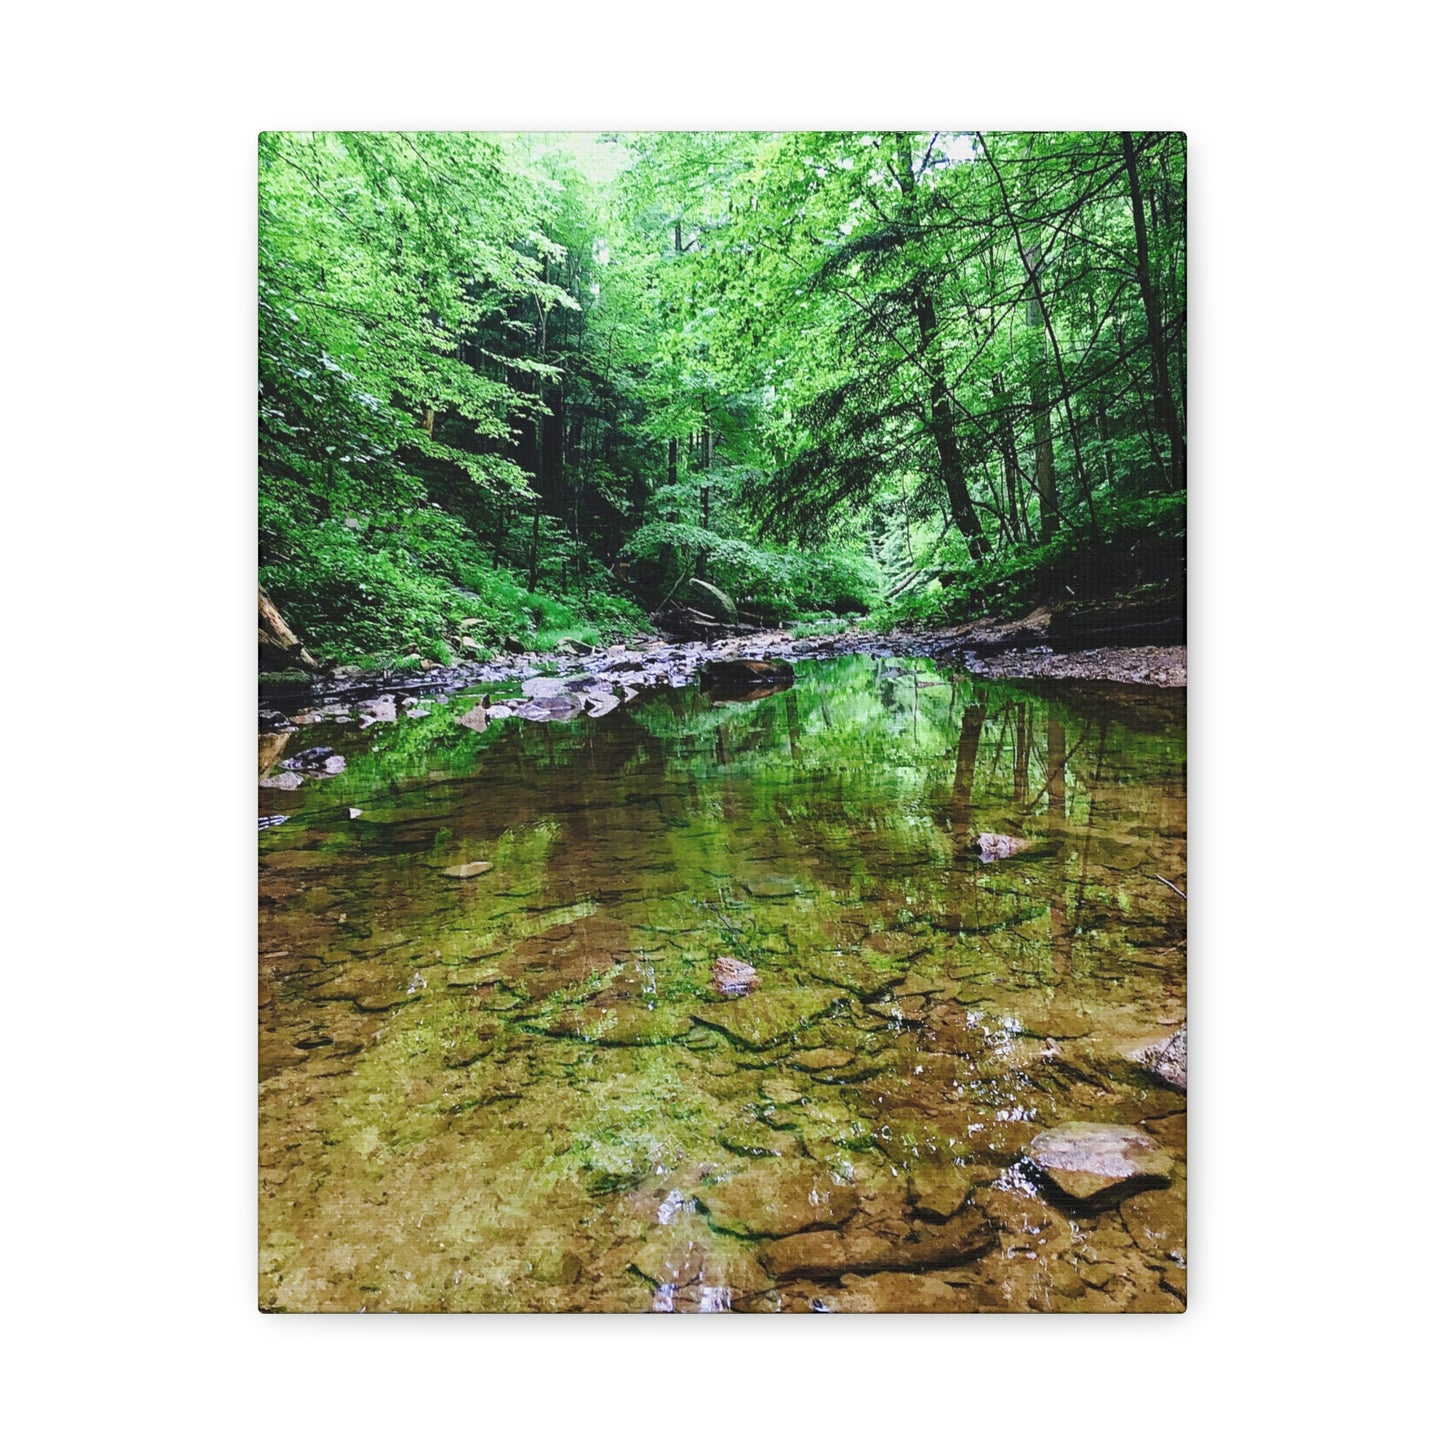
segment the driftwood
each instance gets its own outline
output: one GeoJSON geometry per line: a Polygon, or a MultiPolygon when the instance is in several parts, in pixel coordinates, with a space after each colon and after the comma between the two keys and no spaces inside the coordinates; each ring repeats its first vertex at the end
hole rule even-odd
{"type": "Polygon", "coordinates": [[[258,589],[258,635],[260,668],[264,671],[280,671],[298,667],[318,674],[322,669],[288,625],[263,589],[258,589]]]}

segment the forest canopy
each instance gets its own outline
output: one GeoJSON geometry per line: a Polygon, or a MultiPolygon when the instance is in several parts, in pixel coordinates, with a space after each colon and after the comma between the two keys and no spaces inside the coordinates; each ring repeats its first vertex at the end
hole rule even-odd
{"type": "Polygon", "coordinates": [[[259,513],[261,586],[322,661],[437,661],[492,654],[509,637],[539,648],[570,638],[597,644],[646,630],[648,616],[701,579],[759,625],[864,614],[872,626],[1024,608],[1060,590],[1181,587],[1185,484],[1185,139],[1174,132],[674,133],[625,134],[265,133],[259,147],[259,513]]]}

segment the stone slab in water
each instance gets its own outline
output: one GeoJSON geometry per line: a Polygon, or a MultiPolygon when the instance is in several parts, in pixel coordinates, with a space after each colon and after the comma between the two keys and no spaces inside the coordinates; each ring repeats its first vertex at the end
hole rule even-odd
{"type": "Polygon", "coordinates": [[[541,1031],[556,1037],[571,1037],[582,1041],[612,1046],[645,1046],[669,1042],[683,1037],[694,1028],[692,1017],[684,1007],[663,1004],[650,1009],[640,1004],[622,1004],[602,1009],[578,1008],[553,1015],[541,1023],[541,1031]]]}
{"type": "Polygon", "coordinates": [[[828,1074],[835,1073],[854,1062],[855,1055],[847,1051],[825,1047],[807,1050],[792,1057],[791,1062],[796,1066],[807,1071],[828,1074]]]}
{"type": "Polygon", "coordinates": [[[752,897],[767,899],[791,898],[796,896],[802,891],[796,878],[774,875],[757,881],[744,881],[743,886],[752,897]]]}
{"type": "Polygon", "coordinates": [[[443,876],[459,879],[469,879],[491,871],[494,866],[492,862],[478,860],[442,869],[443,876]]]}
{"type": "Polygon", "coordinates": [[[1028,1147],[1026,1160],[1055,1190],[1073,1204],[1093,1210],[1111,1207],[1138,1191],[1168,1187],[1174,1161],[1147,1132],[1130,1126],[1070,1123],[1037,1134],[1028,1147]]]}
{"type": "Polygon", "coordinates": [[[783,1041],[832,1008],[843,997],[835,988],[800,988],[786,991],[760,992],[726,1003],[696,1007],[692,1016],[700,1023],[724,1033],[737,1042],[750,1049],[763,1050],[783,1041]]]}
{"type": "Polygon", "coordinates": [[[1183,1091],[1187,1091],[1187,1027],[1182,1027],[1165,1041],[1147,1044],[1131,1052],[1129,1058],[1170,1086],[1183,1091]]]}
{"type": "Polygon", "coordinates": [[[741,997],[757,985],[757,971],[745,961],[729,955],[716,957],[713,967],[713,987],[727,997],[741,997]]]}
{"type": "Polygon", "coordinates": [[[726,1182],[699,1190],[697,1200],[707,1213],[712,1227],[732,1235],[786,1237],[817,1226],[842,1223],[858,1210],[858,1194],[850,1185],[838,1185],[825,1167],[811,1161],[782,1161],[753,1166],[726,1182]]]}
{"type": "Polygon", "coordinates": [[[997,1239],[994,1228],[979,1212],[969,1210],[940,1226],[920,1226],[905,1238],[896,1240],[865,1232],[816,1229],[791,1235],[764,1249],[759,1258],[763,1266],[776,1279],[833,1279],[843,1275],[944,1268],[977,1259],[990,1250],[997,1239]]]}
{"type": "Polygon", "coordinates": [[[962,1294],[940,1279],[930,1275],[887,1272],[873,1274],[845,1275],[842,1280],[843,1290],[837,1301],[841,1310],[860,1313],[951,1313],[967,1307],[962,1294]]]}
{"type": "Polygon", "coordinates": [[[949,1219],[964,1207],[981,1181],[992,1176],[993,1171],[983,1168],[950,1164],[922,1164],[911,1170],[908,1176],[908,1200],[915,1213],[940,1221],[949,1219]]]}

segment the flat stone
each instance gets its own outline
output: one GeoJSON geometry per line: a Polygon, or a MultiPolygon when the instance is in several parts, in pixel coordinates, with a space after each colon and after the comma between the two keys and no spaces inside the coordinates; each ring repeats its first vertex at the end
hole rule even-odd
{"type": "Polygon", "coordinates": [[[474,861],[441,869],[444,876],[459,879],[469,879],[491,871],[495,865],[489,861],[474,861]]]}
{"type": "Polygon", "coordinates": [[[792,1235],[766,1247],[759,1256],[761,1264],[776,1279],[832,1279],[847,1274],[867,1274],[889,1271],[909,1272],[932,1268],[948,1268],[980,1257],[993,1247],[997,1235],[993,1227],[978,1211],[968,1211],[940,1226],[920,1225],[900,1240],[864,1232],[818,1229],[792,1235]]]}
{"type": "Polygon", "coordinates": [[[812,1161],[770,1161],[751,1166],[727,1182],[706,1187],[698,1192],[698,1202],[707,1214],[711,1227],[729,1234],[772,1237],[789,1236],[820,1225],[835,1225],[851,1217],[858,1209],[858,1193],[850,1186],[837,1184],[826,1168],[812,1161]]]}
{"type": "Polygon", "coordinates": [[[1137,1247],[1144,1253],[1160,1260],[1182,1265],[1186,1262],[1186,1210],[1181,1191],[1176,1190],[1141,1192],[1125,1200],[1118,1208],[1125,1227],[1137,1247]]]}
{"type": "Polygon", "coordinates": [[[1064,1124],[1035,1136],[1025,1154],[1032,1169],[1074,1206],[1094,1210],[1108,1208],[1140,1190],[1167,1188],[1174,1161],[1147,1132],[1130,1126],[1077,1123],[1064,1124]]]}
{"type": "Polygon", "coordinates": [[[752,882],[744,881],[744,886],[750,895],[760,898],[773,899],[796,896],[800,891],[799,885],[795,879],[777,876],[752,882]]]}
{"type": "Polygon", "coordinates": [[[878,1313],[950,1313],[969,1308],[966,1294],[929,1275],[884,1272],[870,1275],[845,1275],[842,1280],[843,1290],[835,1299],[839,1312],[878,1313]]]}
{"type": "Polygon", "coordinates": [[[1182,1026],[1178,1031],[1165,1040],[1150,1042],[1130,1052],[1129,1059],[1172,1087],[1182,1091],[1187,1091],[1187,1026],[1182,1026]]]}
{"type": "Polygon", "coordinates": [[[393,722],[397,720],[396,706],[393,698],[388,695],[362,703],[359,711],[363,725],[376,722],[393,722]]]}
{"type": "Polygon", "coordinates": [[[488,708],[482,704],[478,704],[457,719],[459,725],[477,732],[483,732],[487,728],[489,720],[488,708]]]}
{"type": "Polygon", "coordinates": [[[698,1022],[721,1032],[746,1047],[755,1050],[767,1049],[787,1039],[830,1010],[842,996],[835,988],[804,988],[758,993],[725,1003],[694,1008],[693,1016],[698,1022]]]}
{"type": "Polygon", "coordinates": [[[525,679],[521,684],[521,691],[525,697],[536,699],[561,697],[567,690],[566,682],[562,678],[538,676],[525,679]]]}
{"type": "Polygon", "coordinates": [[[855,1055],[844,1050],[828,1048],[815,1048],[792,1056],[791,1062],[796,1066],[810,1072],[833,1073],[845,1068],[855,1060],[855,1055]]]}
{"type": "Polygon", "coordinates": [[[920,1165],[908,1172],[908,1197],[911,1206],[918,1215],[938,1220],[946,1220],[959,1212],[969,1200],[975,1188],[984,1180],[993,1176],[993,1171],[985,1168],[948,1164],[920,1165]]]}
{"type": "Polygon", "coordinates": [[[737,997],[748,993],[757,983],[757,971],[747,962],[732,956],[720,956],[715,959],[712,972],[713,986],[720,993],[728,997],[737,997]]]}
{"type": "Polygon", "coordinates": [[[683,1038],[694,1026],[690,1013],[683,1007],[663,1004],[651,1009],[640,1005],[622,1004],[603,1009],[587,1008],[572,1009],[552,1016],[540,1024],[544,1033],[558,1037],[568,1037],[605,1046],[648,1046],[683,1038]]]}
{"type": "Polygon", "coordinates": [[[850,952],[811,958],[804,964],[809,974],[820,981],[836,985],[862,997],[873,996],[901,981],[905,976],[902,970],[888,959],[875,955],[850,952]]]}
{"type": "Polygon", "coordinates": [[[581,701],[574,695],[568,694],[529,699],[516,707],[514,715],[528,721],[543,722],[567,721],[579,715],[582,710],[581,701]]]}

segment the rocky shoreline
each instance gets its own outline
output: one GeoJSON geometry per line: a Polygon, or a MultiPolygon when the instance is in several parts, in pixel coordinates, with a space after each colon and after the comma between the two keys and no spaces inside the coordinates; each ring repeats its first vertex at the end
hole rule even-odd
{"type": "Polygon", "coordinates": [[[1187,685],[1185,646],[1117,646],[1058,652],[1046,643],[1011,645],[1031,640],[1030,622],[996,625],[988,620],[954,628],[903,628],[882,634],[850,628],[824,637],[796,638],[786,630],[761,631],[710,643],[638,639],[602,649],[571,643],[551,652],[510,655],[486,662],[401,672],[342,668],[318,677],[299,672],[263,673],[260,679],[260,731],[287,730],[314,708],[343,704],[359,705],[386,695],[396,699],[442,695],[485,683],[514,684],[551,673],[571,673],[588,688],[618,688],[625,698],[646,686],[683,686],[696,680],[708,665],[763,658],[783,662],[849,654],[930,658],[988,678],[1089,680],[1137,686],[1174,688],[1187,685]]]}

